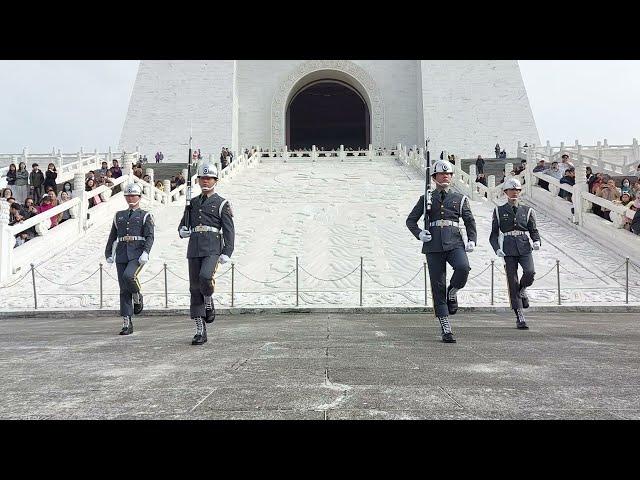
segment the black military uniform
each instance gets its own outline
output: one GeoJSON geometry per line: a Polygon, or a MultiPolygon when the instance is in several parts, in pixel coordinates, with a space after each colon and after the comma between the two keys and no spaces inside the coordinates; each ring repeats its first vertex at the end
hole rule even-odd
{"type": "Polygon", "coordinates": [[[527,233],[528,231],[537,249],[540,245],[540,236],[537,229],[534,210],[530,207],[522,204],[517,205],[508,202],[494,209],[491,234],[489,240],[492,247],[498,256],[502,256],[500,252],[504,253],[504,257],[511,306],[516,314],[517,327],[521,329],[527,329],[522,308],[529,308],[529,300],[525,290],[533,284],[535,273],[531,244],[527,233]],[[523,272],[522,277],[518,281],[518,263],[522,266],[523,272]]]}
{"type": "MultiPolygon", "coordinates": [[[[215,284],[214,275],[217,269],[221,256],[227,261],[234,251],[234,240],[235,234],[232,209],[229,202],[216,193],[206,197],[204,193],[191,200],[190,224],[186,226],[184,215],[178,227],[179,232],[186,227],[190,230],[187,252],[191,296],[190,309],[190,314],[196,325],[196,334],[191,344],[201,344],[207,341],[205,323],[211,323],[215,318],[215,311],[212,296],[215,284]]],[[[199,171],[210,169],[215,172],[215,167],[205,164],[200,167],[199,171]]]]}
{"type": "MultiPolygon", "coordinates": [[[[123,317],[123,326],[120,335],[127,335],[133,332],[133,324],[130,317],[134,314],[139,314],[143,308],[143,300],[140,283],[137,276],[142,266],[141,257],[147,260],[154,242],[154,220],[152,214],[140,208],[129,209],[116,212],[106,247],[105,252],[107,260],[115,261],[117,268],[120,291],[120,313],[123,317]]],[[[135,185],[139,192],[134,194],[141,195],[140,186],[135,185]]],[[[125,189],[125,196],[130,188],[129,184],[125,189]]]]}
{"type": "MultiPolygon", "coordinates": [[[[423,243],[422,253],[426,254],[429,271],[434,307],[434,312],[441,325],[444,341],[453,340],[448,319],[449,314],[455,314],[458,308],[456,295],[457,291],[465,286],[470,271],[470,267],[465,248],[465,244],[460,230],[459,219],[462,218],[467,232],[468,242],[476,243],[477,237],[475,222],[467,197],[451,190],[438,188],[432,194],[432,203],[429,227],[432,239],[423,243]],[[449,287],[446,286],[446,263],[450,264],[454,270],[449,287]]],[[[415,237],[419,239],[422,231],[418,225],[418,221],[424,214],[424,195],[422,195],[407,218],[406,225],[415,237]]]]}

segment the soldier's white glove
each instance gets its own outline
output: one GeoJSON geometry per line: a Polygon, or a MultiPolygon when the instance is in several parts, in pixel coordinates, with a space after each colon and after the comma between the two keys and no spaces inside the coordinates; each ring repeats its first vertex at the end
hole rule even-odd
{"type": "Polygon", "coordinates": [[[138,260],[141,265],[143,265],[149,261],[149,256],[147,252],[145,251],[143,251],[143,252],[139,258],[139,260],[138,260]]]}
{"type": "Polygon", "coordinates": [[[467,252],[471,252],[474,250],[475,246],[475,242],[471,241],[468,241],[465,247],[465,251],[467,252]]]}
{"type": "Polygon", "coordinates": [[[428,230],[422,230],[419,235],[419,239],[423,242],[429,242],[432,240],[432,236],[428,230]]]}
{"type": "Polygon", "coordinates": [[[191,231],[188,227],[184,226],[180,228],[179,232],[179,236],[182,238],[186,238],[190,236],[191,235],[191,231]]]}
{"type": "Polygon", "coordinates": [[[114,261],[113,257],[108,257],[107,259],[106,257],[106,262],[110,264],[114,263],[114,261]]]}
{"type": "Polygon", "coordinates": [[[534,241],[533,244],[533,250],[539,250],[540,248],[540,241],[534,241]]]}
{"type": "Polygon", "coordinates": [[[496,252],[496,255],[499,257],[504,257],[506,256],[504,252],[500,249],[499,248],[496,252]]]}
{"type": "Polygon", "coordinates": [[[223,254],[219,257],[220,264],[221,263],[223,264],[226,263],[231,260],[230,259],[227,255],[223,254]]]}

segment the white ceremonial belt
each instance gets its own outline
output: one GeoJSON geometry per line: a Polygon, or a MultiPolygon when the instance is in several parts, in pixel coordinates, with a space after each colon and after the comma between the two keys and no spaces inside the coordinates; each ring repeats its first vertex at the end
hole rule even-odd
{"type": "Polygon", "coordinates": [[[137,236],[125,236],[121,237],[118,237],[118,241],[123,241],[127,242],[132,241],[145,241],[146,239],[145,237],[137,236]]]}
{"type": "Polygon", "coordinates": [[[504,232],[503,232],[505,236],[513,236],[526,235],[527,232],[526,231],[518,230],[512,230],[514,231],[504,232]]]}
{"type": "Polygon", "coordinates": [[[198,225],[192,229],[192,231],[197,232],[210,232],[219,233],[220,231],[219,229],[214,227],[201,225],[198,225]]]}
{"type": "Polygon", "coordinates": [[[442,227],[447,226],[451,226],[458,227],[460,222],[448,220],[435,220],[437,221],[430,222],[429,225],[432,226],[438,226],[442,227]]]}

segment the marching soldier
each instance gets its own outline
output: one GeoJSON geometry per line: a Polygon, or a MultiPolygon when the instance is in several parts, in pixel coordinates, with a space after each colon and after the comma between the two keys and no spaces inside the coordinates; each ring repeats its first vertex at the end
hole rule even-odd
{"type": "Polygon", "coordinates": [[[442,329],[442,341],[446,343],[455,343],[448,318],[449,315],[454,315],[458,310],[457,292],[464,287],[467,281],[470,267],[466,252],[471,252],[475,248],[477,237],[475,222],[467,197],[450,189],[454,167],[446,160],[439,160],[434,165],[432,177],[437,185],[431,196],[432,204],[429,217],[429,230],[423,230],[418,226],[418,222],[425,212],[424,194],[420,198],[406,220],[406,225],[415,237],[423,242],[422,253],[426,253],[434,304],[434,311],[442,329]],[[454,270],[448,288],[446,284],[446,263],[450,264],[454,270]],[[467,234],[466,245],[460,232],[459,217],[463,219],[467,234]]]}
{"type": "Polygon", "coordinates": [[[143,309],[143,297],[140,291],[141,287],[137,276],[143,265],[147,263],[154,240],[154,220],[152,214],[140,208],[140,201],[142,193],[141,187],[134,183],[129,183],[124,190],[124,196],[129,206],[128,210],[118,211],[115,216],[105,251],[106,261],[110,263],[116,263],[120,292],[120,313],[123,318],[123,325],[119,335],[128,335],[133,333],[132,315],[141,313],[143,309]]]}
{"type": "Polygon", "coordinates": [[[528,329],[522,309],[530,307],[526,289],[533,284],[535,273],[531,244],[527,233],[528,231],[533,241],[533,250],[539,250],[541,243],[536,224],[535,213],[531,207],[519,204],[519,197],[522,187],[519,181],[514,178],[508,178],[503,185],[503,189],[508,201],[503,205],[496,207],[493,214],[492,229],[489,241],[497,256],[504,258],[511,306],[516,313],[516,325],[518,329],[528,329]],[[523,272],[522,277],[518,281],[518,263],[522,266],[523,272]]]}
{"type": "Polygon", "coordinates": [[[215,309],[212,297],[215,285],[214,276],[219,263],[225,263],[229,261],[234,249],[234,240],[235,234],[232,208],[228,201],[214,192],[218,177],[216,165],[204,163],[198,167],[198,182],[202,191],[201,195],[192,199],[188,224],[186,224],[184,215],[179,225],[179,234],[181,238],[189,238],[187,253],[191,296],[190,315],[196,326],[196,332],[191,345],[201,345],[207,341],[206,324],[215,321],[215,309]]]}

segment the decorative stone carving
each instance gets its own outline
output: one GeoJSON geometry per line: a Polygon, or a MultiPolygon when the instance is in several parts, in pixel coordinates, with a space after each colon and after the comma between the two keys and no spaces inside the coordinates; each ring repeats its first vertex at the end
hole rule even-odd
{"type": "Polygon", "coordinates": [[[40,236],[44,236],[48,234],[51,226],[51,221],[49,217],[41,222],[35,225],[35,229],[37,234],[40,236]]]}
{"type": "Polygon", "coordinates": [[[298,82],[311,72],[322,70],[334,70],[348,74],[363,87],[370,103],[369,107],[371,114],[372,136],[372,143],[374,147],[384,147],[384,107],[380,91],[374,80],[368,72],[353,62],[344,60],[312,60],[301,64],[290,74],[277,91],[272,102],[272,145],[274,149],[282,148],[285,142],[284,135],[285,128],[284,124],[286,116],[286,101],[294,86],[298,82]]]}

